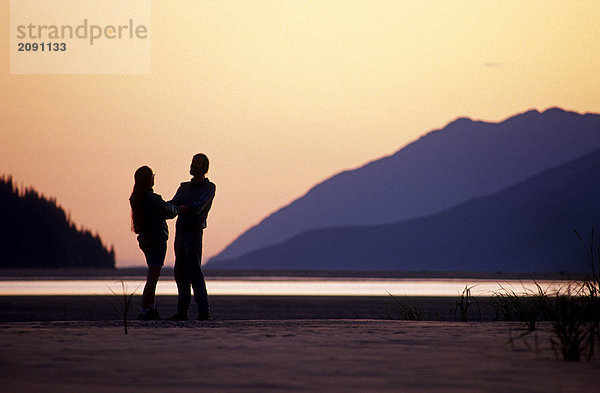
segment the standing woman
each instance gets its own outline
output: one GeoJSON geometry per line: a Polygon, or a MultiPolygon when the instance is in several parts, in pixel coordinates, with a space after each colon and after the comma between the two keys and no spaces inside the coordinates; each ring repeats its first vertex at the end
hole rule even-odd
{"type": "Polygon", "coordinates": [[[135,182],[132,194],[129,200],[132,211],[132,229],[138,236],[139,247],[144,253],[148,267],[146,283],[144,289],[142,303],[138,319],[143,320],[161,320],[154,301],[157,282],[164,262],[167,247],[168,231],[166,219],[174,218],[177,214],[177,207],[167,204],[160,195],[153,192],[154,180],[155,175],[149,166],[142,166],[136,170],[134,177],[135,182]]]}

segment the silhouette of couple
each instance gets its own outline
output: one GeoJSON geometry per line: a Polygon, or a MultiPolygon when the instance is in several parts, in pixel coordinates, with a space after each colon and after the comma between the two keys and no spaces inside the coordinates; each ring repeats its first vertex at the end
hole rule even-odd
{"type": "Polygon", "coordinates": [[[206,177],[209,167],[208,157],[201,153],[194,156],[190,167],[191,181],[182,183],[171,201],[165,202],[160,195],[153,192],[154,172],[147,166],[141,166],[134,174],[135,183],[130,199],[132,213],[132,229],[138,236],[139,247],[144,253],[148,267],[147,278],[143,293],[142,303],[138,319],[143,320],[161,320],[155,304],[156,285],[165,259],[168,236],[168,228],[166,220],[178,216],[176,224],[174,277],[178,288],[177,312],[167,320],[186,321],[192,297],[190,285],[193,289],[194,297],[198,307],[198,320],[211,320],[209,301],[204,278],[201,268],[202,239],[208,213],[211,207],[216,187],[206,177]]]}

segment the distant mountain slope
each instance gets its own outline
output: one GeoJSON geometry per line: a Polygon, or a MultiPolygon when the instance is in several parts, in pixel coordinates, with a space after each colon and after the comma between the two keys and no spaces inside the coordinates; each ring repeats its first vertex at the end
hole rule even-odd
{"type": "Polygon", "coordinates": [[[370,163],[358,169],[337,174],[311,189],[307,194],[267,217],[260,223],[243,234],[211,261],[230,259],[253,250],[278,243],[308,229],[352,225],[377,224],[417,218],[441,211],[473,198],[496,192],[542,171],[582,156],[600,147],[600,115],[594,114],[583,115],[554,108],[541,113],[534,110],[513,117],[499,123],[487,123],[463,118],[450,123],[443,129],[431,132],[392,155],[370,163]]]}
{"type": "Polygon", "coordinates": [[[600,182],[597,177],[600,170],[600,149],[589,155],[540,174],[492,195],[472,200],[441,213],[423,218],[385,225],[309,230],[278,245],[267,247],[215,265],[221,268],[250,269],[309,269],[447,271],[556,272],[562,271],[581,272],[589,271],[583,249],[572,229],[576,229],[583,234],[589,234],[591,228],[600,229],[600,182]]]}
{"type": "Polygon", "coordinates": [[[0,215],[2,222],[0,229],[0,267],[5,268],[58,267],[97,267],[114,268],[115,262],[114,251],[106,249],[98,235],[92,235],[89,231],[79,230],[67,217],[64,210],[53,201],[45,198],[32,189],[18,190],[13,184],[12,179],[0,178],[0,215]]]}

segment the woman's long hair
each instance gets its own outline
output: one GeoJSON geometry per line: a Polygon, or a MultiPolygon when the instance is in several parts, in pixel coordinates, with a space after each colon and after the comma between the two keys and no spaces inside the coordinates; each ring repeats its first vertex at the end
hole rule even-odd
{"type": "Polygon", "coordinates": [[[154,173],[151,168],[147,166],[142,166],[135,171],[134,178],[135,181],[132,193],[130,197],[131,213],[131,227],[132,231],[138,234],[142,232],[144,227],[144,211],[146,200],[146,195],[148,191],[152,190],[154,173]]]}

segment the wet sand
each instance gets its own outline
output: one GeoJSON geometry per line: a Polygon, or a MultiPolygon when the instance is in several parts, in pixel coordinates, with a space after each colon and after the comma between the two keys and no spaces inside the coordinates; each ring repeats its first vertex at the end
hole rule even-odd
{"type": "MultiPolygon", "coordinates": [[[[460,320],[461,316],[455,312],[456,297],[431,297],[351,296],[210,296],[214,320],[276,320],[301,319],[401,319],[400,310],[396,300],[410,305],[418,309],[424,319],[436,321],[447,321],[460,320]]],[[[122,319],[123,301],[122,296],[0,296],[0,322],[57,321],[101,321],[122,319]]],[[[496,314],[488,304],[490,298],[480,298],[470,308],[469,319],[477,321],[493,321],[496,314]]],[[[161,314],[165,319],[176,311],[176,296],[157,296],[156,303],[161,314]]],[[[131,302],[129,317],[135,320],[141,300],[140,296],[135,296],[131,302]]],[[[190,315],[195,318],[193,303],[190,315]]]]}

